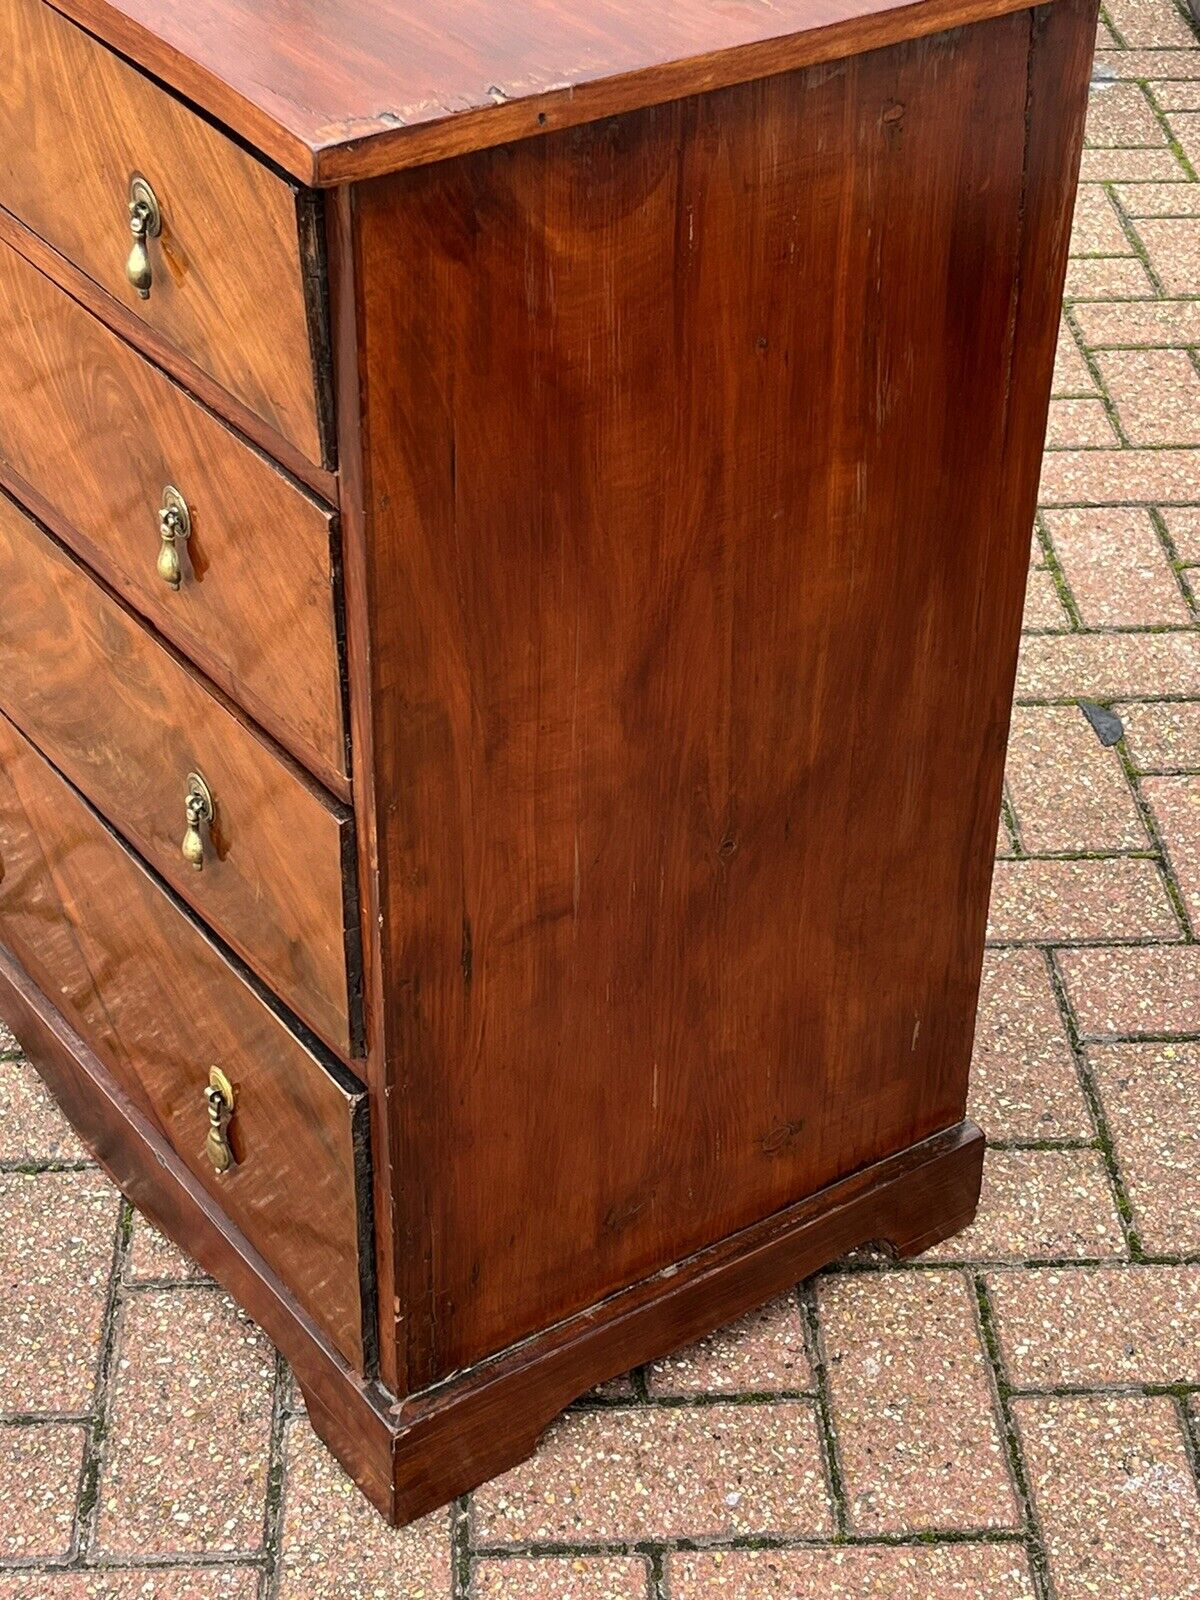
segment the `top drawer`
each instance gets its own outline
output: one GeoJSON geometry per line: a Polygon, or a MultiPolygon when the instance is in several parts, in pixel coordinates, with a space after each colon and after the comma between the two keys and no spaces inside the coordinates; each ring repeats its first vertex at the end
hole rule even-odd
{"type": "Polygon", "coordinates": [[[304,196],[196,114],[39,0],[0,0],[0,203],[176,347],[317,465],[330,465],[321,420],[323,367],[321,285],[316,263],[315,216],[304,196]],[[142,299],[126,274],[131,249],[130,184],[135,174],[146,179],[158,203],[162,229],[147,241],[150,293],[142,299]]]}

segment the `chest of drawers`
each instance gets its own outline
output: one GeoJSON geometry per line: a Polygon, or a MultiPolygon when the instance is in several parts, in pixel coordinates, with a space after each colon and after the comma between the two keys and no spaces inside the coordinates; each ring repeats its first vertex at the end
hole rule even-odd
{"type": "Polygon", "coordinates": [[[0,0],[0,1007],[87,1141],[129,1195],[238,1297],[292,1361],[316,1427],[386,1516],[408,1520],[515,1462],[572,1397],[733,1317],[864,1240],[915,1253],[969,1221],[977,1202],[983,1138],[963,1116],[1013,670],[1095,20],[1094,0],[782,0],[777,4],[334,0],[304,18],[280,0],[0,0]]]}

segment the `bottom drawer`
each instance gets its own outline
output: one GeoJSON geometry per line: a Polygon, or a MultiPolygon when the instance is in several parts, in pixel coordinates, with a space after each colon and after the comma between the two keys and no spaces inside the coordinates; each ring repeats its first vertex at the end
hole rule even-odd
{"type": "Polygon", "coordinates": [[[351,1363],[363,1371],[369,1310],[360,1245],[360,1210],[368,1198],[366,1095],[341,1067],[301,1041],[258,990],[6,718],[0,715],[0,941],[105,1064],[124,1090],[157,1125],[185,1163],[351,1363]],[[205,1095],[216,1067],[232,1089],[232,1115],[205,1095]],[[219,1173],[211,1155],[222,1158],[226,1141],[233,1165],[219,1173]]]}

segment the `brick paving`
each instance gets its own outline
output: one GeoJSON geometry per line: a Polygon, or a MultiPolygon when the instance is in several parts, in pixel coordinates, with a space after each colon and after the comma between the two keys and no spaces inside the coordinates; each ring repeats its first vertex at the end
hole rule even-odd
{"type": "Polygon", "coordinates": [[[970,1106],[991,1142],[980,1217],[971,1229],[913,1264],[858,1254],[696,1347],[600,1388],[558,1421],[532,1460],[410,1529],[389,1531],[315,1441],[281,1360],[221,1292],[125,1207],[63,1123],[7,1032],[0,1037],[0,1600],[850,1600],[927,1595],[939,1600],[1183,1600],[1200,1592],[1200,627],[1200,38],[1172,0],[1109,0],[1103,15],[1029,587],[970,1106]],[[1116,712],[1125,736],[1105,745],[1078,708],[1084,700],[1116,712]]]}

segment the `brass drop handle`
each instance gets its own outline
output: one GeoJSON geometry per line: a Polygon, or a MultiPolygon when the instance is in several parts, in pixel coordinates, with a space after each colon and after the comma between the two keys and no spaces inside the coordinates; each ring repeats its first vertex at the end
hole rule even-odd
{"type": "Polygon", "coordinates": [[[236,1162],[227,1133],[233,1116],[235,1103],[233,1087],[221,1069],[214,1066],[210,1071],[208,1084],[204,1092],[208,1121],[208,1130],[205,1146],[205,1153],[218,1175],[227,1171],[236,1162]]]}
{"type": "Polygon", "coordinates": [[[153,276],[148,247],[148,239],[160,236],[162,225],[162,215],[158,200],[149,184],[142,176],[134,174],[130,180],[128,195],[129,224],[133,241],[126,265],[126,276],[140,298],[145,301],[150,297],[153,276]]]}
{"type": "Polygon", "coordinates": [[[197,871],[203,870],[204,862],[204,840],[201,830],[204,825],[211,826],[214,814],[214,805],[211,793],[203,777],[197,773],[189,773],[187,780],[187,790],[185,798],[186,830],[181,846],[183,857],[197,871]]]}
{"type": "Polygon", "coordinates": [[[191,520],[188,506],[180,491],[170,484],[164,488],[159,513],[160,547],[157,562],[157,574],[173,590],[180,590],[182,579],[182,566],[179,546],[188,540],[191,532],[191,520]]]}

